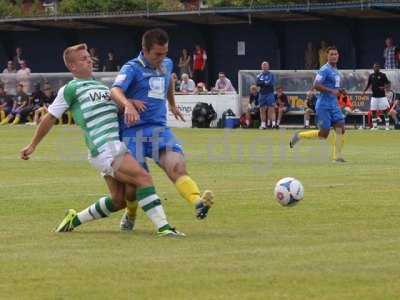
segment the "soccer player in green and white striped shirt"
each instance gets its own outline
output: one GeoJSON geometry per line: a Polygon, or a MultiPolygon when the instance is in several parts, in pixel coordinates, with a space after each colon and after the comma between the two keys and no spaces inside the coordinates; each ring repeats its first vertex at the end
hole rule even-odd
{"type": "MultiPolygon", "coordinates": [[[[109,88],[93,78],[92,72],[93,64],[85,43],[66,48],[63,57],[66,66],[74,76],[72,80],[60,89],[53,103],[48,109],[48,113],[41,122],[35,133],[31,143],[21,150],[21,158],[27,160],[58,119],[67,110],[71,111],[75,121],[83,130],[86,143],[89,153],[89,160],[92,165],[101,172],[108,186],[110,195],[101,198],[95,203],[78,213],[71,208],[67,215],[57,228],[55,232],[64,232],[71,231],[78,226],[89,221],[106,217],[126,206],[125,199],[125,184],[136,187],[136,196],[139,204],[156,227],[160,236],[180,236],[184,235],[171,227],[168,222],[159,198],[156,193],[150,176],[130,154],[124,143],[119,140],[118,105],[111,100],[109,88]]],[[[133,123],[139,120],[139,114],[129,101],[118,103],[123,108],[126,122],[133,123]]]]}

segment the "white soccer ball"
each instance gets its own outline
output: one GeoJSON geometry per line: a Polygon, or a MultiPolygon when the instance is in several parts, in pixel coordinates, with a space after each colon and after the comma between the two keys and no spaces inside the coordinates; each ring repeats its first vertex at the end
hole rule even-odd
{"type": "Polygon", "coordinates": [[[300,181],[291,177],[287,177],[282,179],[277,182],[275,187],[274,194],[277,201],[283,206],[291,206],[296,205],[299,201],[303,199],[304,195],[304,188],[300,181]]]}

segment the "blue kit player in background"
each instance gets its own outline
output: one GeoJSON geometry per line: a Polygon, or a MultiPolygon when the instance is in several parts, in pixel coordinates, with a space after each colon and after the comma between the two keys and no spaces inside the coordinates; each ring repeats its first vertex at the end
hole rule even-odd
{"type": "Polygon", "coordinates": [[[275,120],[275,115],[276,101],[274,93],[275,76],[269,70],[270,67],[268,62],[265,61],[261,63],[262,73],[258,74],[256,84],[260,89],[258,102],[259,100],[260,112],[261,124],[260,129],[266,129],[266,122],[268,118],[268,127],[270,126],[270,122],[272,122],[272,128],[275,128],[276,125],[275,120]]]}
{"type": "MultiPolygon", "coordinates": [[[[171,79],[171,73],[174,67],[171,59],[167,58],[169,38],[166,32],[161,29],[153,29],[145,32],[142,38],[142,51],[138,57],[127,62],[121,69],[111,89],[111,98],[123,101],[128,100],[133,102],[140,114],[140,120],[128,127],[124,120],[120,120],[121,139],[125,142],[132,155],[147,169],[146,158],[151,158],[163,169],[182,197],[195,206],[195,211],[197,219],[204,219],[213,203],[213,195],[211,191],[206,190],[201,194],[195,181],[188,175],[181,145],[172,132],[166,125],[167,114],[166,101],[168,102],[170,112],[179,120],[185,121],[182,115],[176,106],[174,95],[174,85],[171,79]]],[[[132,187],[127,187],[127,209],[121,220],[120,226],[122,230],[132,230],[135,222],[137,205],[134,192],[132,187]]]]}
{"type": "Polygon", "coordinates": [[[320,130],[315,130],[299,132],[294,135],[290,141],[290,146],[292,149],[298,141],[302,139],[327,139],[332,126],[335,128],[333,146],[333,162],[345,162],[342,156],[342,150],[344,142],[344,136],[345,128],[344,117],[338,105],[337,97],[344,91],[340,87],[340,75],[337,69],[337,63],[339,58],[339,54],[336,47],[329,47],[327,50],[327,56],[328,62],[319,70],[314,82],[313,88],[320,92],[316,105],[316,113],[320,130]]]}

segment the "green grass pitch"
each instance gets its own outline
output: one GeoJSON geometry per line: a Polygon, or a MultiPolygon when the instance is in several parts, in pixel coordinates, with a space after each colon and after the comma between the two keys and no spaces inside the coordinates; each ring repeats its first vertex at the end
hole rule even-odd
{"type": "Polygon", "coordinates": [[[303,141],[293,152],[288,147],[288,139],[294,131],[222,130],[179,129],[174,131],[182,141],[187,154],[188,170],[200,187],[212,189],[216,196],[216,204],[206,221],[195,221],[193,208],[180,198],[174,187],[153,163],[151,169],[157,189],[172,224],[188,235],[185,239],[157,238],[150,223],[141,211],[134,233],[119,233],[120,212],[109,218],[83,225],[72,233],[56,234],[52,232],[67,208],[83,209],[107,192],[101,178],[86,160],[86,152],[80,130],[74,127],[57,127],[38,148],[32,159],[26,162],[18,159],[19,149],[30,140],[34,127],[0,127],[0,299],[271,299],[400,299],[400,187],[399,132],[348,131],[344,152],[348,163],[341,165],[331,163],[326,153],[329,148],[323,142],[303,141]],[[272,195],[275,182],[286,175],[298,178],[305,186],[305,199],[295,207],[287,208],[279,206],[272,195]]]}

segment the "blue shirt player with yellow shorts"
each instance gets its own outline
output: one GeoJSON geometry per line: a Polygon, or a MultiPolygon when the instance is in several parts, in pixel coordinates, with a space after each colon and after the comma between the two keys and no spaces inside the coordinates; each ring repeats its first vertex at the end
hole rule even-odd
{"type": "Polygon", "coordinates": [[[328,47],[327,52],[327,57],[328,61],[318,72],[314,81],[313,88],[320,92],[316,105],[316,115],[318,122],[319,130],[313,130],[298,132],[293,135],[290,141],[290,147],[292,148],[302,139],[326,139],[328,138],[331,127],[334,127],[333,142],[333,161],[341,163],[345,162],[341,153],[344,143],[345,124],[343,115],[339,107],[337,99],[341,95],[342,90],[340,86],[341,77],[337,69],[337,64],[339,57],[339,53],[336,47],[328,47]]]}
{"type": "MultiPolygon", "coordinates": [[[[188,174],[181,144],[167,124],[167,103],[171,113],[178,119],[184,120],[182,115],[175,103],[174,92],[174,83],[171,78],[173,67],[172,61],[167,57],[169,42],[168,34],[163,29],[152,29],[145,32],[142,38],[142,51],[137,57],[127,62],[121,69],[115,80],[111,93],[112,98],[117,99],[122,103],[131,100],[139,114],[139,118],[134,124],[127,124],[121,115],[120,122],[120,136],[127,146],[132,155],[147,169],[146,158],[151,158],[161,167],[173,183],[182,197],[195,206],[195,214],[198,219],[204,219],[213,203],[213,193],[206,189],[200,196],[200,191],[196,183],[188,174]]],[[[124,230],[133,230],[137,205],[132,191],[127,186],[127,200],[127,212],[123,215],[120,226],[124,230]]]]}
{"type": "MultiPolygon", "coordinates": [[[[329,92],[320,92],[317,98],[316,107],[316,111],[318,122],[319,128],[325,129],[329,129],[335,124],[340,123],[344,123],[344,117],[338,104],[337,96],[329,92]]],[[[322,85],[331,89],[340,89],[340,75],[337,69],[333,67],[328,63],[321,67],[321,68],[318,72],[315,79],[314,84],[318,84],[322,85]]]]}

